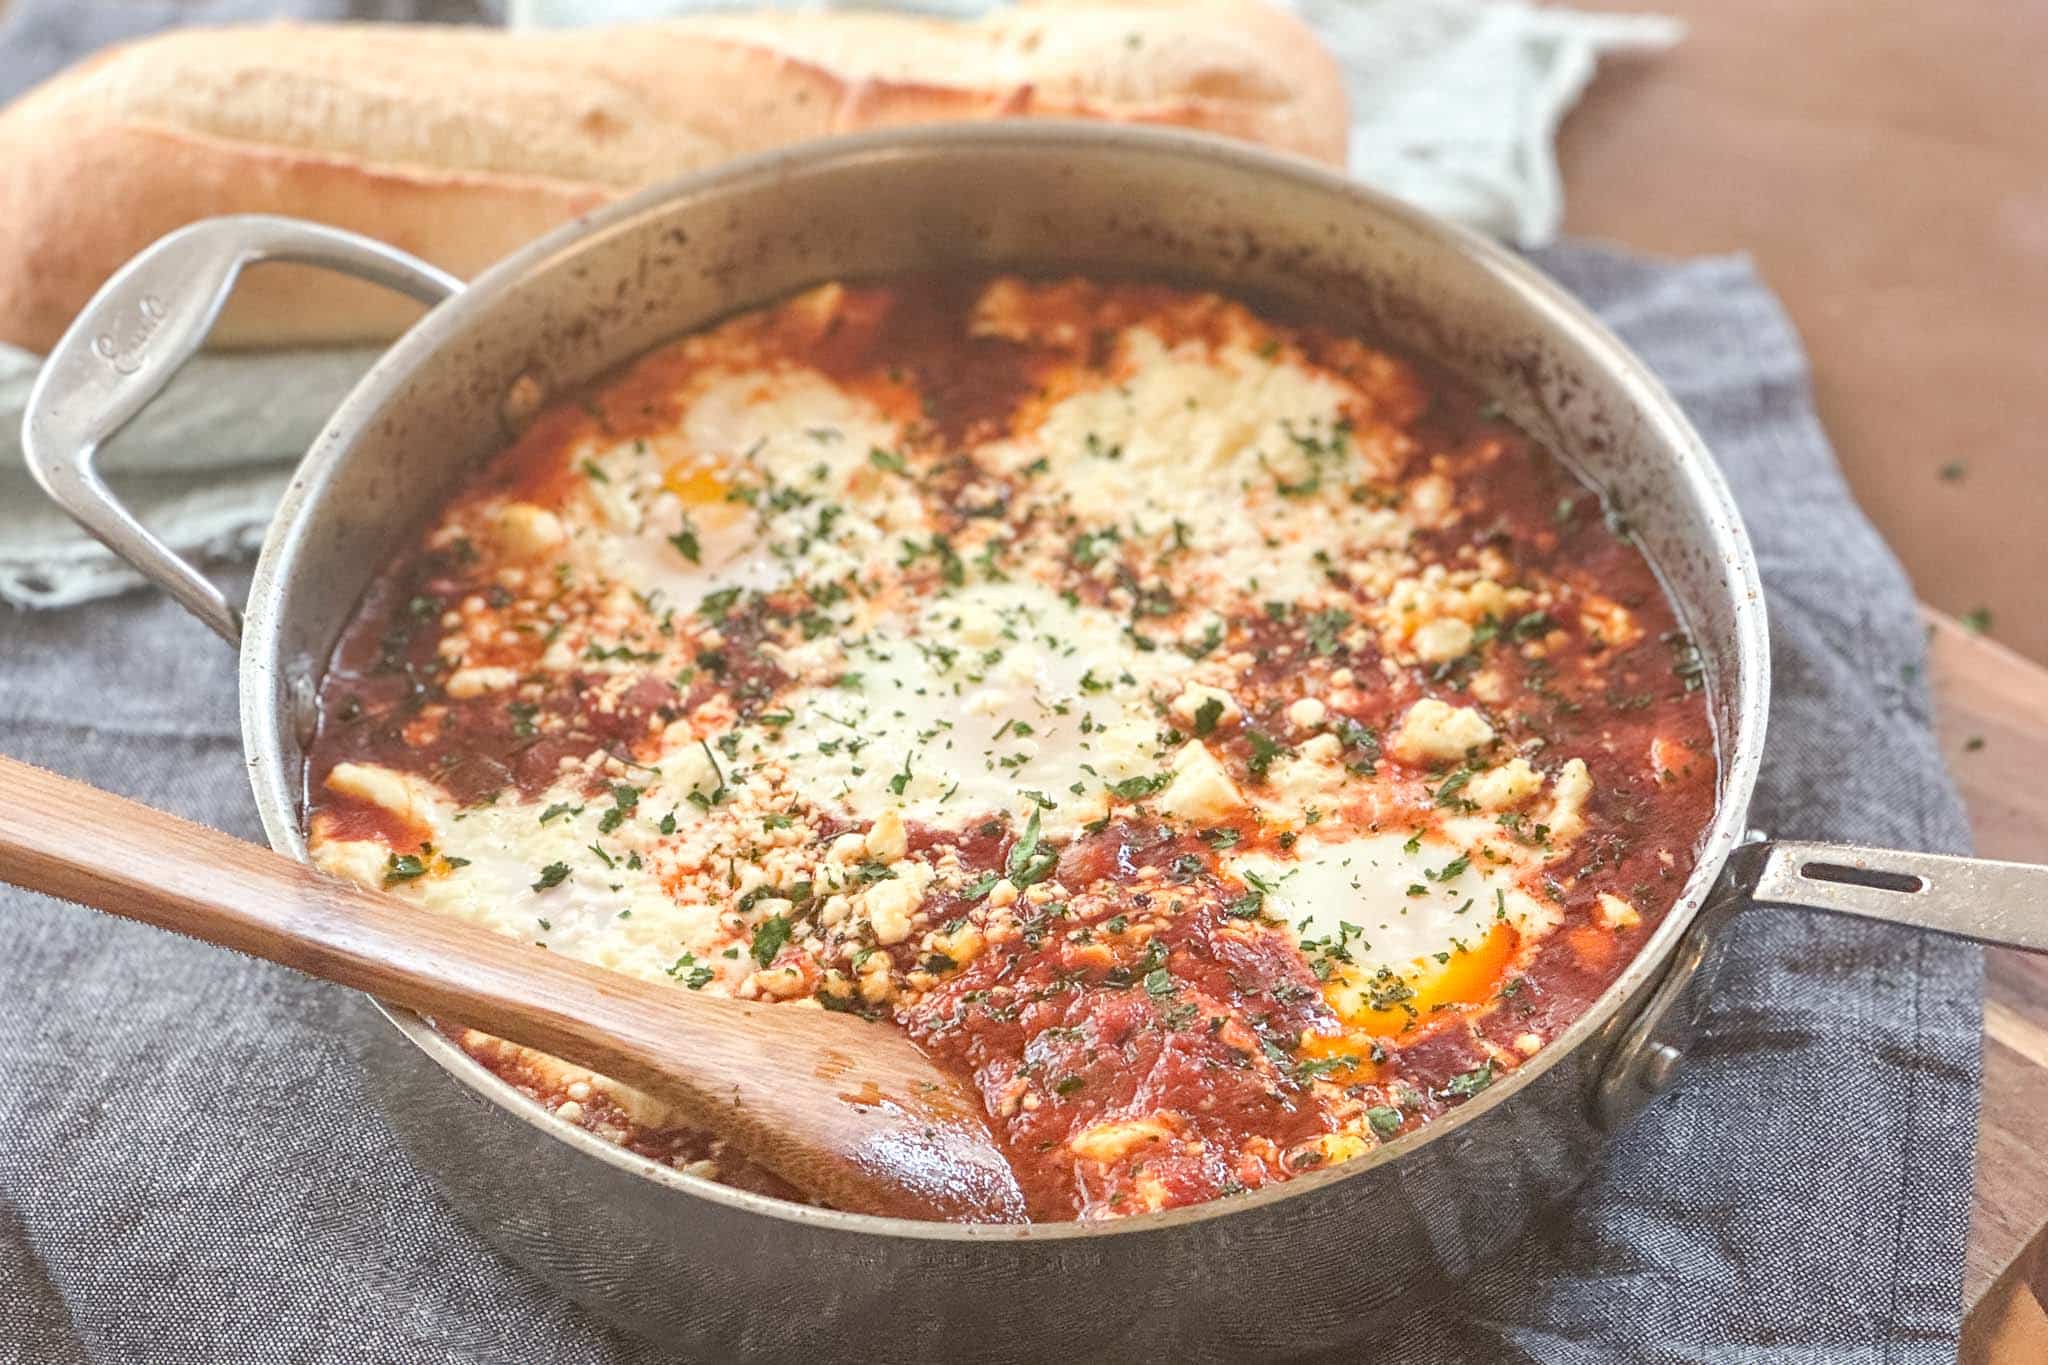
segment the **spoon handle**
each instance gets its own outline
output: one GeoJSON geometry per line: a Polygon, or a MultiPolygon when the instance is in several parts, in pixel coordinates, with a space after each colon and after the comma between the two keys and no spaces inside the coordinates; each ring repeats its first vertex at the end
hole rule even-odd
{"type": "Polygon", "coordinates": [[[459,1023],[582,1065],[664,1099],[682,1120],[728,1140],[800,1189],[841,1208],[904,1217],[1013,1222],[1023,1217],[1022,1195],[988,1133],[978,1101],[892,1029],[820,1010],[758,1005],[698,995],[620,975],[328,878],[269,850],[17,761],[0,757],[0,880],[263,958],[444,1021],[459,1023]]]}

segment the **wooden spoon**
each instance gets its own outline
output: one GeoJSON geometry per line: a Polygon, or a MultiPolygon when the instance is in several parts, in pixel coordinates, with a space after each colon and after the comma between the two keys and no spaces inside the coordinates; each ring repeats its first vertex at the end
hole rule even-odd
{"type": "Polygon", "coordinates": [[[330,879],[266,849],[0,756],[0,879],[277,962],[444,1021],[460,1023],[593,1069],[668,1101],[685,1121],[724,1138],[810,1196],[845,1210],[910,1218],[978,1222],[1022,1222],[1026,1207],[1013,1173],[989,1134],[980,1100],[891,1029],[845,1014],[708,997],[619,975],[330,879]]]}

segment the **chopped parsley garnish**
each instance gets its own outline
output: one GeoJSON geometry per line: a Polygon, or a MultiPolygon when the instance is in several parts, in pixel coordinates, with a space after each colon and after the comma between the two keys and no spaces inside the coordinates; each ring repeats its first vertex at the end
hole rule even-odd
{"type": "MultiPolygon", "coordinates": [[[[1674,630],[1662,637],[1673,653],[1672,672],[1687,693],[1698,691],[1705,684],[1705,665],[1700,651],[1685,632],[1674,630]]],[[[1988,627],[1988,612],[1984,623],[1988,627]]]]}
{"type": "Polygon", "coordinates": [[[904,456],[900,453],[877,447],[871,447],[868,456],[869,463],[876,468],[907,477],[909,472],[904,456]]]}
{"type": "Polygon", "coordinates": [[[1213,733],[1223,713],[1223,703],[1219,698],[1209,697],[1202,701],[1195,711],[1193,718],[1194,734],[1198,737],[1205,737],[1213,733]]]}
{"type": "Polygon", "coordinates": [[[583,657],[591,661],[652,662],[660,658],[659,651],[636,651],[630,645],[622,644],[609,648],[593,643],[586,646],[583,657]]]}
{"type": "Polygon", "coordinates": [[[1366,1109],[1365,1116],[1373,1132],[1383,1140],[1389,1140],[1399,1133],[1402,1125],[1402,1116],[1398,1110],[1387,1106],[1374,1106],[1366,1109]]]}
{"type": "Polygon", "coordinates": [[[942,536],[934,536],[932,543],[934,552],[940,560],[942,580],[952,586],[961,586],[965,580],[965,566],[947,538],[942,536]]]}
{"type": "Polygon", "coordinates": [[[728,793],[723,772],[711,747],[707,742],[700,740],[700,749],[704,754],[711,769],[714,786],[708,793],[699,789],[694,789],[687,794],[687,799],[702,810],[708,810],[724,801],[728,793]]]}
{"type": "Polygon", "coordinates": [[[615,805],[601,816],[598,827],[600,833],[610,833],[616,830],[636,807],[642,793],[641,788],[625,784],[614,784],[610,789],[615,805]]]}
{"type": "Polygon", "coordinates": [[[1374,977],[1368,988],[1368,1001],[1373,1009],[1382,1011],[1398,1007],[1403,1008],[1412,1016],[1415,1008],[1405,1003],[1415,998],[1416,991],[1404,981],[1394,976],[1387,968],[1382,968],[1374,977]]]}
{"type": "Polygon", "coordinates": [[[673,978],[682,981],[690,990],[700,990],[714,979],[715,973],[711,966],[699,964],[693,954],[685,952],[676,962],[666,969],[666,973],[673,978]]]}
{"type": "Polygon", "coordinates": [[[1425,870],[1425,875],[1431,882],[1449,882],[1462,875],[1469,869],[1471,861],[1469,855],[1461,854],[1441,869],[1436,871],[1425,870]]]}
{"type": "Polygon", "coordinates": [[[1005,872],[1008,880],[1021,889],[1046,879],[1057,865],[1058,856],[1055,851],[1040,847],[1040,812],[1034,808],[1023,833],[1012,846],[1006,859],[1005,872]]]}
{"type": "Polygon", "coordinates": [[[393,854],[388,860],[384,875],[384,886],[390,886],[417,878],[425,874],[428,869],[422,858],[413,854],[393,854]]]}
{"type": "Polygon", "coordinates": [[[1258,918],[1263,910],[1265,895],[1263,891],[1254,887],[1224,907],[1224,913],[1231,918],[1258,918]]]}
{"type": "Polygon", "coordinates": [[[1446,1084],[1444,1093],[1449,1096],[1470,1097],[1486,1089],[1494,1078],[1494,1064],[1490,1058],[1476,1069],[1456,1075],[1446,1084]]]}
{"type": "Polygon", "coordinates": [[[1108,552],[1108,548],[1121,538],[1113,527],[1084,534],[1074,540],[1071,547],[1071,554],[1076,563],[1083,568],[1090,568],[1108,552]]]}
{"type": "Polygon", "coordinates": [[[548,890],[562,883],[571,874],[567,864],[558,861],[548,865],[542,869],[537,879],[532,885],[531,889],[537,892],[548,890]]]}
{"type": "Polygon", "coordinates": [[[771,964],[781,949],[791,937],[791,924],[785,916],[776,915],[767,918],[755,927],[750,944],[750,952],[754,960],[764,968],[771,964]]]}
{"type": "Polygon", "coordinates": [[[684,529],[668,538],[670,544],[685,558],[693,564],[701,564],[701,546],[693,529],[687,524],[684,529]]]}
{"type": "Polygon", "coordinates": [[[700,602],[698,609],[700,615],[713,619],[722,618],[738,600],[743,590],[738,586],[718,590],[706,595],[700,602]]]}
{"type": "Polygon", "coordinates": [[[1381,750],[1379,739],[1371,730],[1350,717],[1337,716],[1332,727],[1347,752],[1357,754],[1345,766],[1356,775],[1369,776],[1374,775],[1381,750]]]}
{"type": "Polygon", "coordinates": [[[1194,659],[1201,659],[1219,647],[1223,641],[1224,629],[1221,621],[1211,620],[1206,624],[1202,638],[1198,641],[1183,641],[1179,647],[1183,653],[1194,659]]]}
{"type": "Polygon", "coordinates": [[[1311,1080],[1353,1067],[1358,1064],[1358,1058],[1346,1053],[1325,1058],[1302,1060],[1294,1063],[1291,1068],[1293,1079],[1300,1084],[1305,1084],[1311,1080]]]}
{"type": "Polygon", "coordinates": [[[1306,627],[1309,642],[1318,654],[1327,656],[1336,654],[1341,647],[1339,636],[1350,624],[1352,619],[1349,613],[1341,609],[1331,608],[1313,614],[1307,618],[1306,627]]]}
{"type": "Polygon", "coordinates": [[[1245,882],[1265,894],[1276,894],[1279,889],[1279,884],[1293,874],[1291,872],[1278,878],[1267,878],[1254,871],[1246,870],[1243,875],[1245,882]]]}
{"type": "Polygon", "coordinates": [[[1116,798],[1123,801],[1137,801],[1154,794],[1163,788],[1170,779],[1162,774],[1134,776],[1109,785],[1109,789],[1116,798]]]}
{"type": "Polygon", "coordinates": [[[902,541],[902,553],[898,560],[899,567],[907,568],[928,555],[939,560],[941,579],[950,586],[962,586],[965,581],[965,564],[953,547],[949,538],[943,535],[935,535],[927,546],[908,539],[902,541]]]}
{"type": "Polygon", "coordinates": [[[1436,790],[1433,800],[1437,806],[1462,811],[1477,809],[1474,803],[1459,795],[1477,771],[1472,765],[1466,764],[1452,772],[1436,790]]]}
{"type": "Polygon", "coordinates": [[[1275,474],[1275,491],[1283,497],[1305,497],[1312,496],[1321,490],[1322,478],[1320,469],[1311,469],[1307,476],[1300,480],[1291,482],[1275,474]]]}
{"type": "Polygon", "coordinates": [[[1258,730],[1249,729],[1245,732],[1252,751],[1247,761],[1247,768],[1254,777],[1261,780],[1265,778],[1274,760],[1291,751],[1286,747],[1258,730]]]}

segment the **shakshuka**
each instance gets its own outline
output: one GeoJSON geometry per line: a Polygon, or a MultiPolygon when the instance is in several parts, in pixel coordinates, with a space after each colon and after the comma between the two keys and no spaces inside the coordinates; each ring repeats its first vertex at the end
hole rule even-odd
{"type": "MultiPolygon", "coordinates": [[[[1625,523],[1494,407],[1427,366],[1339,330],[1272,319],[1231,298],[1148,283],[999,276],[827,284],[663,347],[578,396],[543,407],[433,515],[415,550],[372,588],[330,663],[309,774],[313,856],[327,870],[606,968],[691,990],[867,1015],[973,1081],[1039,1218],[1111,1218],[1224,1197],[1358,1156],[1461,1104],[1530,1059],[1617,976],[1678,895],[1714,801],[1717,768],[1698,659],[1625,523]]],[[[626,1086],[477,1033],[451,1030],[472,1055],[561,1117],[661,1161],[751,1188],[789,1191],[626,1086]]]]}

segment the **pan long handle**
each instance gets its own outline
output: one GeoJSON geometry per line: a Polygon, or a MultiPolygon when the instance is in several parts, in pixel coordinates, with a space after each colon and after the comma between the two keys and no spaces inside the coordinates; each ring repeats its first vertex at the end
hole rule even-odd
{"type": "Polygon", "coordinates": [[[90,533],[157,584],[231,644],[239,643],[241,613],[213,583],[148,530],[108,489],[93,466],[97,449],[144,409],[203,344],[243,269],[261,261],[285,261],[329,268],[401,292],[431,306],[461,290],[461,280],[380,242],[348,232],[282,217],[241,215],[206,219],[169,234],[138,255],[104,284],[49,354],[32,389],[23,421],[23,449],[30,471],[46,492],[90,533]]]}
{"type": "Polygon", "coordinates": [[[2048,866],[1835,844],[1777,841],[1742,846],[1731,860],[1730,873],[1756,905],[1820,910],[1914,927],[1994,945],[2048,953],[2048,866]]]}

